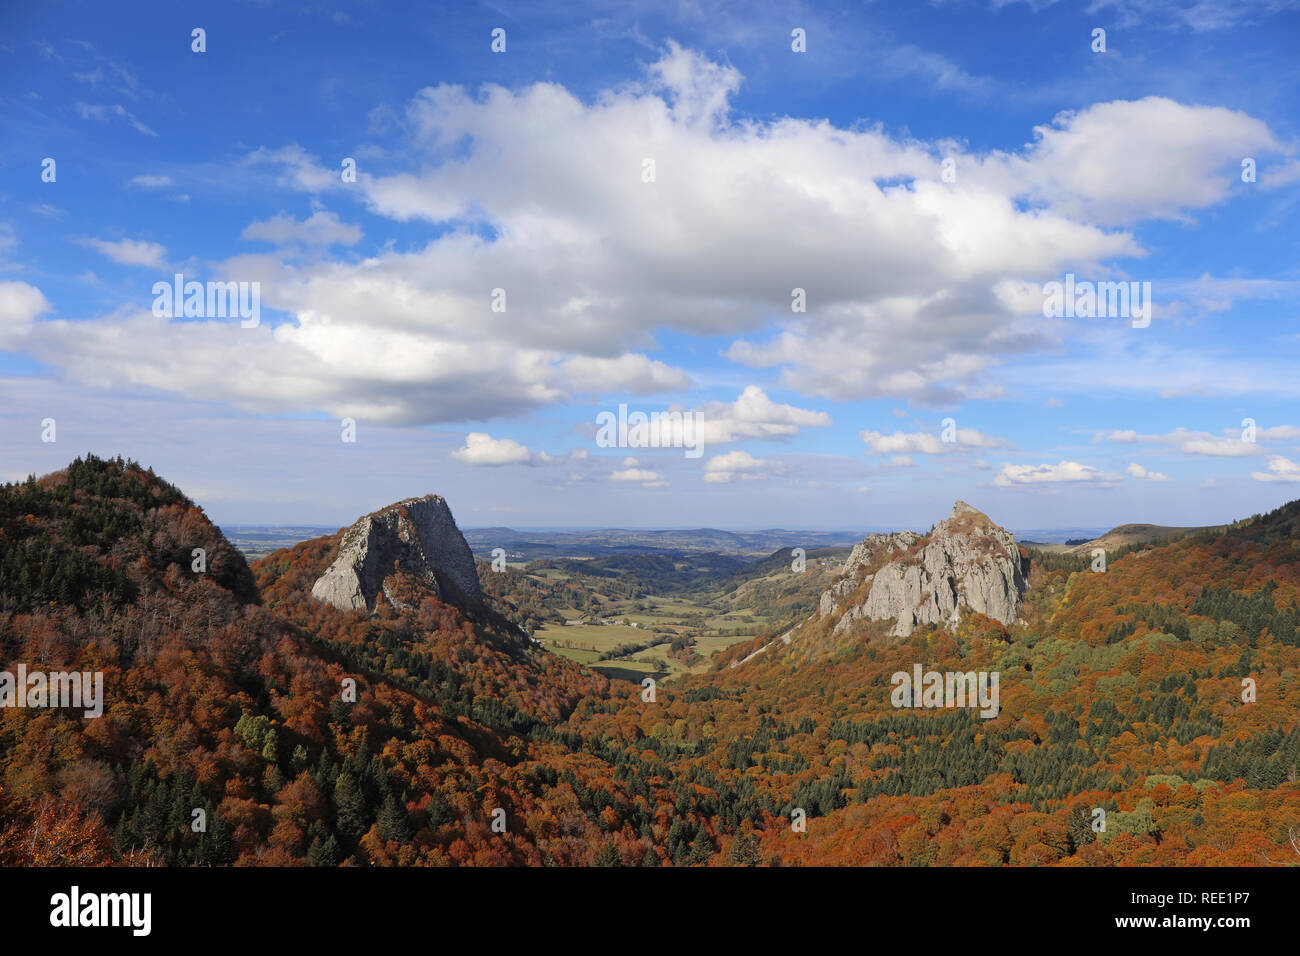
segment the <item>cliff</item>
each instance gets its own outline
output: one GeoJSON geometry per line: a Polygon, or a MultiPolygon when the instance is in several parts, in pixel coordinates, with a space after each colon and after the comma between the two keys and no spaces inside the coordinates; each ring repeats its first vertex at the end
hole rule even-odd
{"type": "Polygon", "coordinates": [[[926,537],[910,532],[871,535],[855,547],[845,565],[842,578],[822,595],[818,618],[840,613],[833,633],[841,633],[857,619],[897,620],[890,634],[907,637],[920,624],[938,624],[957,621],[962,605],[1009,626],[1018,618],[1026,585],[1024,564],[1013,536],[972,506],[958,500],[949,518],[938,523],[926,537]]]}
{"type": "Polygon", "coordinates": [[[364,609],[373,611],[379,594],[385,592],[385,578],[399,570],[431,586],[441,600],[458,605],[481,603],[482,594],[472,554],[444,499],[434,494],[399,502],[359,519],[342,535],[336,559],[312,587],[312,596],[341,610],[364,609]]]}

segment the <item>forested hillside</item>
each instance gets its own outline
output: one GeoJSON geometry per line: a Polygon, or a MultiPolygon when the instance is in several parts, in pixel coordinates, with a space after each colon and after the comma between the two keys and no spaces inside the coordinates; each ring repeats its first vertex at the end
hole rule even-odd
{"type": "MultiPolygon", "coordinates": [[[[106,676],[104,716],[40,707],[0,708],[0,864],[419,865],[423,864],[698,865],[1300,864],[1288,834],[1300,832],[1300,502],[1227,530],[1126,552],[1095,574],[1067,557],[1032,559],[1022,619],[1008,626],[972,613],[952,627],[922,626],[905,639],[887,637],[888,622],[861,621],[835,635],[829,619],[802,624],[785,644],[774,631],[718,654],[711,669],[661,682],[650,700],[638,683],[608,679],[521,636],[502,618],[442,604],[418,581],[405,578],[373,614],[338,611],[309,597],[338,547],[336,534],[273,553],[251,568],[181,491],[132,462],[86,457],[59,473],[0,488],[0,643],[7,668],[100,671],[106,676]],[[966,709],[902,710],[891,704],[891,674],[912,669],[998,672],[1001,710],[992,720],[966,709]],[[194,549],[204,549],[207,567],[195,571],[194,549]]],[[[549,590],[479,568],[487,595],[510,616],[546,615],[549,590]]],[[[784,553],[749,576],[735,572],[728,591],[805,607],[775,574],[784,553]]],[[[636,558],[612,580],[653,587],[654,559],[636,558]]],[[[588,582],[553,567],[564,594],[589,594],[588,582]]]]}

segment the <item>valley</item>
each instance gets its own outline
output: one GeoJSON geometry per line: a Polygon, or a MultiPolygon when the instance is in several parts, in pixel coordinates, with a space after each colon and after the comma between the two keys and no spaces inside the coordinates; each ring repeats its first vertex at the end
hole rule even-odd
{"type": "Polygon", "coordinates": [[[758,559],[704,549],[540,558],[495,569],[475,556],[443,499],[431,494],[381,507],[344,528],[275,550],[250,564],[183,491],[134,462],[90,456],[46,476],[0,487],[0,642],[8,671],[102,674],[102,714],[89,718],[29,696],[24,707],[0,706],[0,864],[34,866],[61,864],[317,866],[1265,865],[1287,860],[1300,815],[1300,503],[1168,542],[1133,542],[1111,551],[1103,574],[1085,556],[1025,547],[987,514],[960,500],[926,532],[874,533],[845,548],[778,549],[758,559]],[[897,694],[899,673],[979,677],[980,702],[949,694],[906,707],[897,694]],[[205,832],[186,825],[196,809],[211,823],[205,832]],[[661,681],[654,696],[641,693],[643,676],[661,681]],[[51,837],[37,844],[22,837],[36,827],[51,837]]]}
{"type": "Polygon", "coordinates": [[[615,678],[638,681],[648,676],[660,680],[710,669],[715,655],[729,647],[784,627],[811,612],[819,596],[839,570],[849,548],[824,548],[807,551],[799,572],[792,548],[783,548],[754,563],[714,553],[662,549],[649,556],[532,561],[496,572],[488,561],[477,566],[485,589],[507,607],[507,612],[546,649],[615,678]]]}

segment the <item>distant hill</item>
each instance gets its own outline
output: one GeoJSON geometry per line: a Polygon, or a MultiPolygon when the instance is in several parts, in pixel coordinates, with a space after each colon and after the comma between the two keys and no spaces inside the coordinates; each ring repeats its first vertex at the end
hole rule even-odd
{"type": "Polygon", "coordinates": [[[754,531],[729,531],[717,529],[592,529],[567,531],[525,530],[494,527],[490,528],[466,528],[461,530],[478,560],[490,560],[493,548],[504,548],[510,562],[525,562],[543,558],[593,558],[632,554],[651,554],[661,552],[707,552],[750,559],[765,557],[782,548],[801,547],[808,551],[818,548],[850,547],[862,538],[862,533],[854,531],[834,532],[773,529],[754,531]]]}
{"type": "Polygon", "coordinates": [[[339,529],[333,527],[309,526],[224,525],[221,529],[229,543],[239,550],[250,562],[280,549],[289,548],[298,543],[331,534],[339,529]]]}
{"type": "MultiPolygon", "coordinates": [[[[504,548],[511,563],[564,558],[592,559],[625,555],[712,553],[751,560],[765,557],[778,550],[802,546],[806,551],[822,548],[849,548],[863,536],[859,531],[834,532],[775,529],[755,531],[729,531],[717,529],[679,529],[657,530],[633,529],[526,530],[498,527],[461,529],[477,560],[491,561],[493,549],[504,548]]],[[[221,528],[229,541],[251,561],[310,539],[334,533],[338,528],[309,526],[230,525],[221,528]]]]}
{"type": "Polygon", "coordinates": [[[1205,532],[1223,531],[1228,525],[1187,527],[1163,526],[1141,523],[1120,525],[1097,538],[1064,549],[1067,553],[1080,554],[1088,554],[1095,548],[1102,548],[1109,551],[1132,545],[1159,542],[1166,543],[1198,533],[1205,532]]]}

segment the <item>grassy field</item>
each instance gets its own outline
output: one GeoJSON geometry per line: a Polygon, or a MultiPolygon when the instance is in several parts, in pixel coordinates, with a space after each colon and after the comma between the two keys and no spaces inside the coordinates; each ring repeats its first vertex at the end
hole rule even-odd
{"type": "Polygon", "coordinates": [[[688,572],[677,576],[666,592],[645,594],[632,578],[610,577],[608,570],[587,575],[571,564],[564,569],[543,566],[518,569],[540,586],[543,593],[581,595],[583,607],[547,606],[567,621],[586,620],[584,624],[566,624],[550,619],[532,633],[544,648],[616,679],[639,681],[649,675],[661,680],[709,669],[715,655],[731,645],[774,633],[811,612],[823,590],[836,578],[848,549],[809,556],[806,569],[795,573],[787,560],[768,560],[755,565],[752,572],[727,571],[712,578],[704,564],[697,584],[688,572]],[[615,656],[616,648],[653,643],[649,646],[615,656]]]}
{"type": "MultiPolygon", "coordinates": [[[[638,622],[641,626],[589,624],[573,626],[549,624],[537,630],[533,635],[547,650],[591,667],[612,678],[638,680],[651,675],[659,680],[684,673],[701,671],[708,668],[712,655],[732,644],[765,632],[756,624],[751,633],[738,635],[695,634],[700,629],[684,626],[681,622],[682,612],[687,611],[697,615],[709,609],[675,600],[669,609],[657,606],[654,613],[630,611],[625,615],[610,611],[610,617],[638,622]],[[698,660],[689,667],[677,658],[669,656],[671,640],[680,634],[693,639],[698,660]],[[663,642],[629,655],[607,660],[597,659],[622,645],[641,644],[656,640],[663,642]]],[[[728,629],[739,627],[737,620],[728,619],[725,624],[728,629]]]]}

